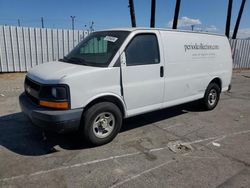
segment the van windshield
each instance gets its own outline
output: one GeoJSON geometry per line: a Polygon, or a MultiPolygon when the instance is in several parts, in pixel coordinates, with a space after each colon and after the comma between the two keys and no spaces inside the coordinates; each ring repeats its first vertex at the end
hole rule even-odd
{"type": "Polygon", "coordinates": [[[76,64],[84,65],[88,66],[107,67],[114,56],[128,35],[130,33],[127,31],[103,31],[99,32],[96,32],[92,33],[81,42],[66,56],[62,59],[58,60],[61,61],[76,64]]]}

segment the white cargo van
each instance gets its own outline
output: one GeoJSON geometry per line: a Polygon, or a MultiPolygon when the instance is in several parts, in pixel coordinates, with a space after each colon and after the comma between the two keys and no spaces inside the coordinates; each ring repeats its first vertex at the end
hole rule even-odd
{"type": "Polygon", "coordinates": [[[58,61],[42,64],[28,71],[25,81],[25,91],[20,97],[20,104],[23,112],[28,115],[34,124],[42,128],[62,132],[73,130],[80,130],[86,140],[93,144],[98,145],[104,144],[112,140],[120,130],[123,118],[129,117],[144,113],[200,99],[206,109],[211,110],[217,105],[221,92],[226,91],[230,85],[232,73],[232,64],[231,49],[227,38],[216,34],[200,33],[158,29],[129,28],[131,29],[117,29],[100,31],[92,33],[81,42],[66,56],[58,61]]]}

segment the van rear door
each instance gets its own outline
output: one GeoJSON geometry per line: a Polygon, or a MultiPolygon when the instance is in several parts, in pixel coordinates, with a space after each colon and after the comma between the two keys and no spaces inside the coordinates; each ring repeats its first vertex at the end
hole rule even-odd
{"type": "Polygon", "coordinates": [[[122,80],[124,97],[127,108],[127,115],[129,116],[139,114],[144,112],[161,108],[162,106],[164,94],[164,67],[163,62],[164,62],[160,56],[159,44],[158,43],[159,34],[157,31],[153,32],[147,33],[139,33],[135,34],[126,47],[124,52],[125,52],[126,59],[125,63],[121,65],[122,67],[122,80]]]}

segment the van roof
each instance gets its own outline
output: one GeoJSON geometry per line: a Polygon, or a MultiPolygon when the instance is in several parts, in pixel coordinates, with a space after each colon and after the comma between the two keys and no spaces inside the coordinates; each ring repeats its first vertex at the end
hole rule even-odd
{"type": "Polygon", "coordinates": [[[102,31],[130,31],[130,32],[138,30],[152,30],[165,31],[178,32],[191,33],[206,34],[211,35],[224,36],[226,35],[216,33],[206,32],[195,31],[181,30],[168,29],[164,28],[155,28],[139,27],[133,27],[135,28],[130,27],[130,28],[128,27],[126,28],[115,28],[109,29],[99,30],[102,31]]]}

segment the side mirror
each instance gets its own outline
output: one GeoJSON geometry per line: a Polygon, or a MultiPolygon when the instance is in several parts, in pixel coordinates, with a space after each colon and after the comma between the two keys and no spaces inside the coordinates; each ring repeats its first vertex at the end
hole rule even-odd
{"type": "Polygon", "coordinates": [[[122,52],[120,56],[120,61],[122,66],[126,65],[126,56],[125,52],[122,52]]]}

